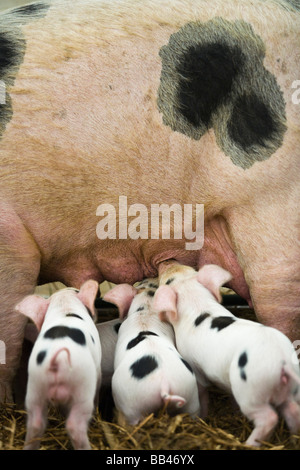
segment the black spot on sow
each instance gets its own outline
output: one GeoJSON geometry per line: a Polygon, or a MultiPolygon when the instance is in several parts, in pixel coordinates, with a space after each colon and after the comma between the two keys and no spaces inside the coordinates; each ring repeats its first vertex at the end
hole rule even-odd
{"type": "Polygon", "coordinates": [[[237,74],[242,65],[243,61],[242,53],[239,47],[229,47],[228,45],[216,42],[205,45],[201,44],[193,46],[182,57],[181,62],[177,69],[180,77],[178,98],[179,104],[179,111],[192,125],[197,127],[204,124],[206,128],[210,127],[211,119],[212,114],[231,91],[233,80],[237,74]]]}
{"type": "Polygon", "coordinates": [[[48,10],[49,6],[49,5],[42,3],[37,2],[32,4],[22,6],[14,9],[13,14],[17,15],[30,16],[34,16],[38,14],[44,13],[48,10]]]}
{"type": "Polygon", "coordinates": [[[278,131],[277,126],[273,119],[267,106],[254,94],[245,94],[238,98],[234,106],[232,116],[228,124],[228,131],[229,135],[239,146],[245,150],[256,144],[264,147],[268,147],[268,142],[278,131]]]}
{"type": "Polygon", "coordinates": [[[19,53],[16,44],[10,39],[9,39],[5,33],[0,33],[0,77],[3,77],[7,73],[7,69],[14,66],[18,65],[19,59],[19,53]]]}

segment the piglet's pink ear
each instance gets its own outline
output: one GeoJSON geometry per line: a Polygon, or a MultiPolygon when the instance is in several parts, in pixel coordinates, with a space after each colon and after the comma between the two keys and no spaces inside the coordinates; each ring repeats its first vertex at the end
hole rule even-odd
{"type": "Polygon", "coordinates": [[[77,295],[78,297],[85,306],[88,307],[91,312],[93,316],[95,316],[95,312],[94,303],[99,289],[99,285],[97,281],[93,280],[88,280],[82,285],[78,294],[77,295]]]}
{"type": "Polygon", "coordinates": [[[204,265],[198,272],[196,277],[199,283],[200,283],[210,291],[216,298],[221,303],[222,299],[220,292],[220,287],[231,280],[233,276],[229,272],[222,268],[216,265],[211,264],[209,265],[204,265]]]}
{"type": "Polygon", "coordinates": [[[40,331],[49,305],[50,299],[46,299],[40,296],[36,295],[29,295],[23,299],[20,303],[18,303],[15,309],[32,320],[35,324],[39,332],[40,331]]]}
{"type": "Polygon", "coordinates": [[[165,285],[161,285],[157,290],[154,297],[153,303],[153,307],[155,311],[157,311],[161,321],[168,321],[171,323],[175,322],[177,318],[177,294],[171,286],[165,285]]]}
{"type": "Polygon", "coordinates": [[[123,318],[127,315],[129,309],[133,299],[138,291],[136,288],[128,284],[119,284],[115,286],[104,295],[103,300],[115,304],[118,308],[120,317],[123,318]]]}

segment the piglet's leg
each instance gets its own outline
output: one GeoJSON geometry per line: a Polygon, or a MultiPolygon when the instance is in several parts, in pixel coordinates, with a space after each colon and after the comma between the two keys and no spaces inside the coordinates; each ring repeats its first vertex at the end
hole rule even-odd
{"type": "Polygon", "coordinates": [[[90,450],[91,448],[87,433],[88,429],[88,425],[93,413],[93,406],[91,406],[87,403],[74,404],[71,409],[67,420],[66,427],[73,446],[75,450],[90,450]]]}
{"type": "Polygon", "coordinates": [[[280,412],[283,416],[291,433],[295,434],[299,431],[300,427],[300,408],[298,404],[293,400],[287,400],[285,403],[280,406],[279,410],[280,412]]]}
{"type": "Polygon", "coordinates": [[[262,444],[258,441],[263,441],[268,440],[277,424],[278,420],[278,416],[274,409],[268,404],[267,404],[257,407],[255,411],[247,412],[242,410],[247,417],[254,422],[254,429],[249,437],[246,442],[247,445],[255,446],[259,446],[262,444]]]}
{"type": "Polygon", "coordinates": [[[44,433],[47,424],[46,413],[46,404],[43,405],[37,404],[28,408],[27,431],[25,441],[24,450],[36,450],[39,448],[41,439],[44,433]]]}

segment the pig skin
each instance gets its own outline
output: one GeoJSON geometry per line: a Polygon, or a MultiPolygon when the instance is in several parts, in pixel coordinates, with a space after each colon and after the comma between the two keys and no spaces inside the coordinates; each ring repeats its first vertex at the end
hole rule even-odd
{"type": "MultiPolygon", "coordinates": [[[[1,299],[0,340],[6,343],[6,365],[0,365],[0,401],[12,401],[11,384],[19,360],[25,322],[14,310],[15,305],[39,283],[60,281],[69,286],[79,287],[86,279],[133,283],[146,277],[154,277],[161,262],[171,258],[196,268],[208,263],[216,263],[234,274],[229,286],[249,301],[261,322],[279,329],[293,340],[300,339],[299,311],[300,303],[299,208],[299,106],[293,103],[293,81],[299,79],[299,12],[287,1],[211,0],[189,0],[173,1],[145,0],[138,5],[130,0],[109,2],[90,0],[53,0],[48,10],[1,14],[0,23],[5,25],[0,41],[9,39],[17,50],[12,67],[0,67],[7,84],[7,106],[1,115],[0,166],[0,285],[1,299]],[[281,145],[270,157],[247,168],[235,164],[219,147],[213,125],[199,140],[171,129],[157,105],[162,69],[161,49],[169,44],[170,37],[192,21],[207,23],[218,17],[250,27],[260,42],[260,66],[275,78],[285,105],[286,126],[281,145]],[[199,251],[186,251],[185,240],[98,240],[96,233],[98,204],[108,203],[117,207],[120,194],[128,197],[128,204],[139,203],[150,209],[150,203],[205,204],[205,236],[203,248],[199,251]]],[[[270,90],[261,89],[267,98],[270,90]]]]}

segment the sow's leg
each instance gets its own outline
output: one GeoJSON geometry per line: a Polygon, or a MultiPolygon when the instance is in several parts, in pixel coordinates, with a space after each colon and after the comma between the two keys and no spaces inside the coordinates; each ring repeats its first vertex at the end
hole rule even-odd
{"type": "Polygon", "coordinates": [[[257,207],[245,208],[235,215],[235,220],[231,216],[229,220],[230,225],[234,224],[235,232],[233,241],[238,250],[240,264],[244,272],[246,281],[249,287],[254,310],[259,321],[264,324],[278,329],[288,336],[292,342],[300,339],[300,263],[299,224],[297,211],[288,210],[288,204],[284,205],[271,207],[271,202],[267,209],[267,204],[263,204],[259,210],[257,207]],[[277,224],[271,218],[276,216],[277,224]],[[243,235],[246,229],[247,239],[243,235]]]}
{"type": "Polygon", "coordinates": [[[5,355],[1,358],[0,371],[0,403],[12,401],[12,383],[18,364],[20,357],[25,325],[27,321],[20,313],[16,312],[14,308],[19,301],[25,296],[33,292],[38,278],[40,262],[40,257],[38,249],[31,236],[26,230],[18,217],[13,211],[2,205],[0,208],[1,212],[0,225],[0,339],[2,347],[5,346],[5,355]]]}

